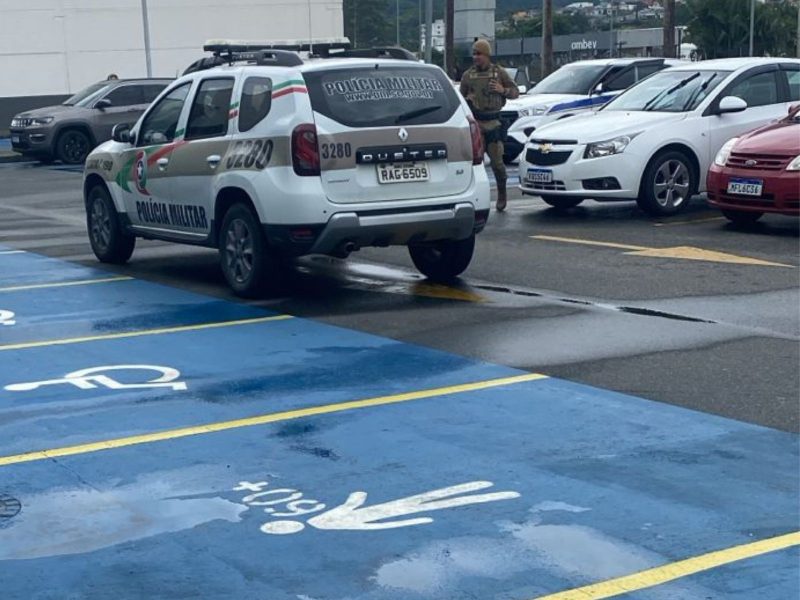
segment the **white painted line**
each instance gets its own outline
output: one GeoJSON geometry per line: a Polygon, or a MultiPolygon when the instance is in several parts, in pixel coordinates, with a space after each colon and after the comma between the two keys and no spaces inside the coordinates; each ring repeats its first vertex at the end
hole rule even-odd
{"type": "Polygon", "coordinates": [[[8,251],[0,251],[0,255],[9,255],[26,253],[26,251],[22,250],[10,250],[8,251]]]}

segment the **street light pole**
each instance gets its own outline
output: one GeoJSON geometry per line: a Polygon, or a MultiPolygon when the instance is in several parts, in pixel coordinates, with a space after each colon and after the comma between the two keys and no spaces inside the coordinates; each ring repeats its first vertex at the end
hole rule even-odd
{"type": "Polygon", "coordinates": [[[400,23],[399,0],[396,0],[396,46],[400,47],[400,23]]]}
{"type": "Polygon", "coordinates": [[[754,28],[755,6],[756,0],[751,0],[750,13],[750,23],[749,46],[749,52],[748,56],[752,57],[754,53],[754,28]]]}
{"type": "Polygon", "coordinates": [[[425,33],[425,63],[432,63],[432,29],[433,13],[432,0],[426,0],[425,15],[426,26],[425,33]]]}
{"type": "Polygon", "coordinates": [[[613,58],[614,56],[614,20],[614,4],[613,0],[611,0],[610,4],[610,34],[609,45],[610,57],[613,58]]]}
{"type": "Polygon", "coordinates": [[[144,43],[146,66],[146,73],[148,78],[152,77],[151,47],[150,46],[149,18],[147,4],[147,0],[141,0],[142,14],[144,37],[144,43]]]}

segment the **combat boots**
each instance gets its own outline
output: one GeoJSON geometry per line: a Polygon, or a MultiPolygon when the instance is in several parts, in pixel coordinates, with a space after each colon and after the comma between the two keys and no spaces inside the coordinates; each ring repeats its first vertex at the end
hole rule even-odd
{"type": "Polygon", "coordinates": [[[497,189],[497,193],[496,210],[499,212],[504,212],[506,208],[507,204],[507,200],[506,179],[496,179],[497,189]]]}

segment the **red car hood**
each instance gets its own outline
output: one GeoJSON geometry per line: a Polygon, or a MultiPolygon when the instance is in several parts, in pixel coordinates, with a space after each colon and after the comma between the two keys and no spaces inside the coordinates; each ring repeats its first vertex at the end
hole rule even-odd
{"type": "Polygon", "coordinates": [[[740,138],[733,148],[733,152],[751,154],[800,155],[800,123],[777,122],[756,130],[740,138]]]}

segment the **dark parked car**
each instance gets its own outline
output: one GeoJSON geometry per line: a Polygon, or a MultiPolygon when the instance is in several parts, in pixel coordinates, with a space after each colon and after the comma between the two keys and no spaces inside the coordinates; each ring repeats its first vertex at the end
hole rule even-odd
{"type": "Polygon", "coordinates": [[[13,151],[47,162],[58,159],[67,164],[78,164],[83,162],[91,150],[101,143],[110,139],[114,125],[121,123],[134,123],[149,105],[172,80],[168,79],[137,79],[104,81],[91,85],[59,105],[41,108],[21,113],[12,119],[10,132],[13,151]]]}
{"type": "Polygon", "coordinates": [[[709,204],[718,207],[727,218],[735,223],[751,223],[756,221],[765,213],[776,213],[800,217],[800,104],[791,107],[786,118],[740,137],[731,139],[722,147],[708,173],[708,194],[709,204]]]}

